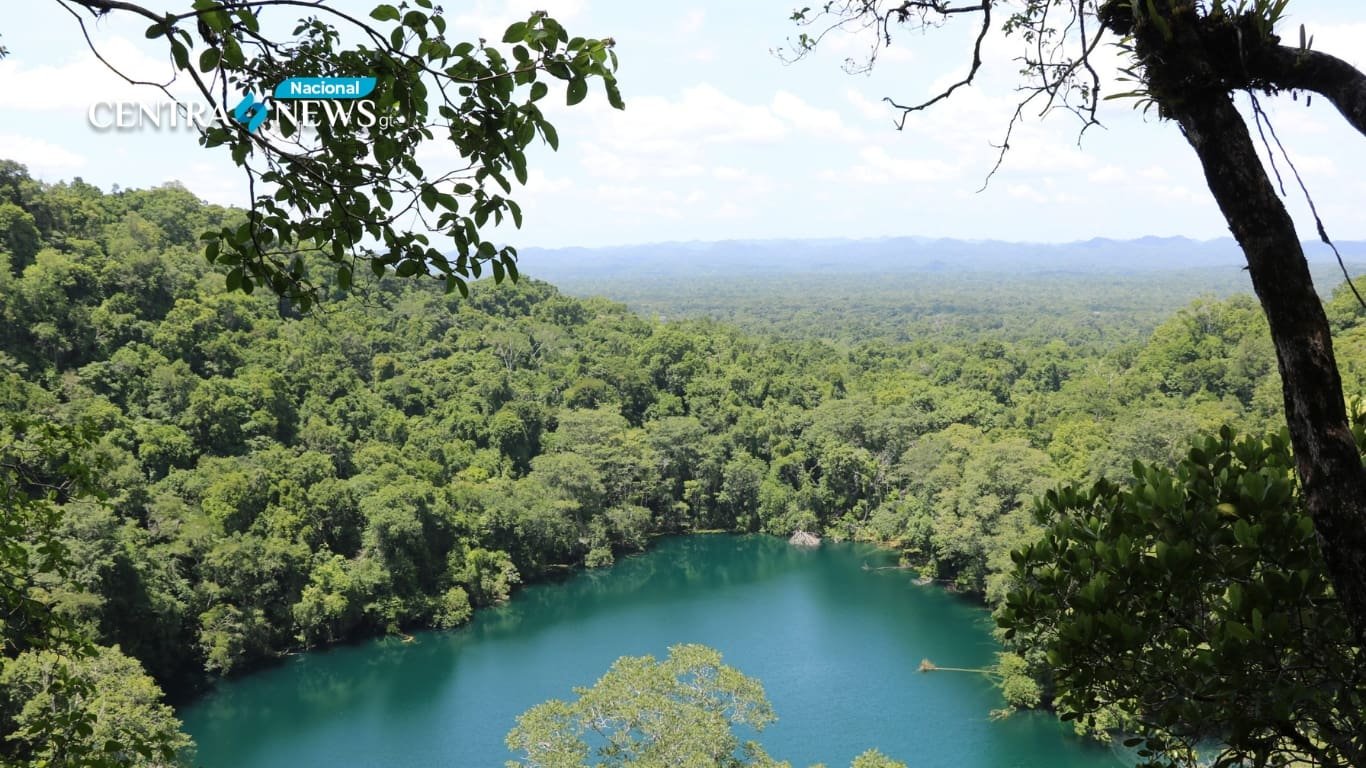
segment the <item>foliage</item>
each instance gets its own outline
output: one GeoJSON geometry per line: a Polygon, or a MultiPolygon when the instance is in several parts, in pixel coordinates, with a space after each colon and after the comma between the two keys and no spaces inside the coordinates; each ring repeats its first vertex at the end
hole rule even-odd
{"type": "Polygon", "coordinates": [[[856,757],[852,763],[850,768],[907,768],[907,764],[892,759],[884,755],[876,749],[870,749],[856,757]]]}
{"type": "MultiPolygon", "coordinates": [[[[951,6],[942,2],[867,3],[831,1],[814,14],[806,7],[791,15],[794,23],[860,30],[874,38],[872,55],[893,41],[893,28],[924,31],[965,16],[978,23],[967,73],[918,103],[903,105],[887,99],[901,113],[898,129],[914,114],[953,96],[958,89],[970,86],[984,65],[984,43],[995,28],[992,13],[999,9],[1009,14],[1000,31],[1025,42],[1019,72],[1025,80],[988,181],[1006,158],[1012,133],[1031,106],[1040,105],[1040,116],[1062,108],[1080,119],[1082,132],[1098,124],[1102,77],[1092,56],[1107,35],[1114,35],[1128,66],[1119,68],[1136,89],[1119,97],[1137,97],[1145,112],[1153,106],[1159,118],[1176,123],[1201,165],[1208,187],[1245,258],[1250,278],[1272,333],[1284,397],[1287,433],[1295,451],[1301,497],[1318,537],[1328,571],[1359,647],[1366,646],[1366,467],[1351,437],[1330,321],[1315,290],[1296,225],[1284,202],[1285,187],[1275,185],[1235,97],[1249,97],[1257,133],[1277,179],[1276,154],[1288,159],[1270,123],[1258,97],[1303,91],[1328,99],[1356,131],[1366,135],[1366,115],[1358,107],[1366,91],[1366,74],[1342,59],[1313,49],[1302,24],[1298,46],[1284,45],[1276,27],[1285,17],[1290,0],[1255,0],[1233,4],[1159,0],[1031,0],[1022,5],[983,0],[980,4],[951,6]]],[[[797,56],[808,54],[823,36],[802,32],[796,44],[797,56]]],[[[1332,248],[1346,277],[1347,269],[1316,212],[1318,238],[1332,248]]],[[[1313,209],[1309,189],[1301,183],[1301,190],[1313,209]]]]}
{"type": "Polygon", "coordinates": [[[587,765],[617,766],[711,765],[718,766],[753,766],[774,764],[754,742],[742,743],[732,730],[739,725],[759,731],[776,719],[759,682],[722,663],[720,653],[699,645],[680,645],[670,648],[668,658],[660,662],[649,656],[620,658],[592,688],[575,688],[576,701],[550,700],[519,715],[517,726],[507,736],[508,747],[525,757],[507,765],[545,768],[587,765]]]}
{"type": "Polygon", "coordinates": [[[145,674],[138,662],[114,648],[100,648],[91,655],[68,656],[54,650],[31,650],[0,663],[0,716],[6,723],[7,739],[22,761],[29,761],[36,766],[143,766],[150,768],[182,764],[190,745],[170,707],[160,702],[161,692],[154,680],[145,674]]]}
{"type": "MultiPolygon", "coordinates": [[[[527,183],[526,150],[538,138],[556,149],[559,137],[539,106],[554,82],[563,82],[569,105],[585,100],[591,80],[602,80],[609,104],[622,109],[612,40],[574,37],[542,10],[509,26],[499,42],[449,40],[443,9],[429,0],[414,0],[413,6],[379,3],[365,17],[324,5],[313,5],[288,36],[262,34],[262,25],[283,24],[271,12],[293,10],[297,3],[275,0],[242,4],[225,0],[198,0],[179,11],[156,11],[139,4],[73,0],[95,18],[114,12],[151,22],[145,36],[164,50],[210,113],[224,116],[198,126],[203,147],[222,148],[245,173],[250,205],[248,215],[220,227],[201,230],[207,259],[226,266],[227,288],[249,292],[260,285],[289,298],[306,311],[332,287],[349,292],[357,270],[367,267],[376,275],[432,275],[463,294],[486,262],[497,280],[516,275],[514,247],[497,245],[479,233],[488,221],[522,223],[522,210],[511,197],[513,181],[527,183]],[[376,86],[363,103],[337,104],[347,118],[305,125],[287,101],[260,99],[263,129],[243,111],[291,77],[372,77],[376,86]],[[459,156],[454,167],[428,170],[418,162],[419,147],[438,138],[459,156]],[[448,256],[421,229],[441,232],[455,251],[448,256]],[[336,277],[330,288],[318,282],[324,268],[336,277]]],[[[10,241],[31,240],[26,229],[10,227],[10,241]]],[[[86,21],[75,8],[68,8],[84,28],[86,21]]]]}
{"type": "Polygon", "coordinates": [[[1013,553],[1016,583],[998,612],[998,621],[1018,647],[1045,655],[1055,690],[1055,703],[1065,718],[1089,720],[1112,706],[1129,715],[1152,765],[1204,765],[1200,752],[1216,752],[1215,765],[1360,765],[1366,755],[1366,663],[1328,578],[1311,519],[1300,505],[1286,437],[1238,438],[1226,427],[1218,437],[1201,440],[1173,471],[1136,464],[1133,476],[1122,487],[1102,480],[1088,491],[1071,486],[1050,492],[1039,502],[1038,517],[1050,524],[1041,539],[1013,553]]]}
{"type": "Polygon", "coordinates": [[[1031,673],[1030,665],[1026,659],[1015,653],[1006,652],[998,654],[998,661],[993,671],[998,677],[998,684],[1008,707],[1012,708],[1029,709],[1037,708],[1042,702],[1042,690],[1040,685],[1031,673]]]}
{"type": "MultiPolygon", "coordinates": [[[[169,707],[161,703],[161,690],[136,661],[115,648],[98,647],[68,614],[52,608],[61,604],[63,580],[78,578],[76,544],[61,536],[68,509],[95,506],[98,500],[87,497],[92,467],[76,458],[89,439],[89,433],[10,413],[0,414],[0,569],[0,736],[0,764],[22,766],[155,766],[172,764],[190,745],[169,707]]],[[[6,394],[20,395],[29,385],[7,374],[6,394]]]]}
{"type": "MultiPolygon", "coordinates": [[[[663,768],[667,766],[715,766],[719,768],[790,768],[790,764],[773,760],[755,741],[742,742],[735,729],[758,732],[777,719],[759,682],[722,663],[719,651],[700,645],[675,645],[662,662],[650,656],[619,658],[594,686],[576,688],[574,701],[552,700],[539,704],[518,717],[517,726],[506,736],[507,745],[521,757],[507,763],[509,768],[663,768]]],[[[854,759],[850,768],[907,768],[872,748],[854,759]]]]}
{"type": "MultiPolygon", "coordinates": [[[[647,320],[603,299],[573,299],[534,279],[500,287],[484,280],[460,301],[421,281],[385,281],[368,296],[337,297],[328,309],[300,319],[270,296],[221,292],[223,269],[200,259],[194,233],[242,214],[201,203],[176,185],[106,194],[85,183],[41,184],[13,164],[0,164],[0,188],[38,227],[37,258],[22,266],[0,254],[0,423],[7,425],[7,489],[3,552],[26,563],[4,572],[5,600],[37,624],[5,626],[8,657],[25,650],[12,638],[58,623],[135,658],[162,687],[178,697],[297,649],[415,628],[454,626],[538,577],[640,551],[654,535],[709,529],[787,533],[799,529],[887,543],[923,573],[998,601],[1014,568],[1008,553],[1037,539],[1043,527],[1028,513],[1029,496],[1067,477],[1119,477],[1133,462],[1179,460],[1183,437],[1228,422],[1260,432],[1280,414],[1265,327],[1242,299],[1199,302],[1122,343],[1088,325],[1089,309],[1057,317],[1077,346],[1055,342],[1045,328],[1017,333],[986,319],[918,326],[915,338],[880,337],[839,345],[800,332],[767,341],[706,319],[647,320]],[[36,557],[45,545],[66,553],[59,569],[36,557]]],[[[1366,387],[1366,317],[1344,298],[1331,304],[1348,387],[1366,387]]],[[[1003,317],[1025,304],[1002,293],[1003,317]]]]}

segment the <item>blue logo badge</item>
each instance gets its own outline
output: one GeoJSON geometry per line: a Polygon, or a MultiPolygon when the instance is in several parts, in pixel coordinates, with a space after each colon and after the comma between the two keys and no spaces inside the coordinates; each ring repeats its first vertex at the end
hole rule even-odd
{"type": "Polygon", "coordinates": [[[359,99],[369,95],[375,89],[377,81],[375,77],[291,77],[279,83],[274,90],[273,95],[276,99],[359,99]]]}
{"type": "Polygon", "coordinates": [[[248,132],[254,132],[264,123],[270,112],[269,105],[263,101],[258,102],[249,91],[234,109],[233,114],[234,119],[245,125],[248,132]]]}

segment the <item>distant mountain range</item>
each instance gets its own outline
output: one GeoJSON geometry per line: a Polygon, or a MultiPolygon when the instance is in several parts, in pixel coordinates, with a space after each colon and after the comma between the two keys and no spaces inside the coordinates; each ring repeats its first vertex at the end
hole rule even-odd
{"type": "MultiPolygon", "coordinates": [[[[1133,240],[1094,239],[1064,244],[1017,243],[989,240],[966,240],[903,237],[876,239],[749,240],[705,242],[677,242],[592,248],[520,248],[519,272],[554,283],[587,281],[715,277],[767,274],[818,274],[977,273],[1033,274],[1057,273],[1114,275],[1216,267],[1241,267],[1245,261],[1235,242],[1229,238],[1201,241],[1178,237],[1145,237],[1133,240]]],[[[1366,240],[1337,243],[1344,259],[1357,275],[1366,263],[1366,240]]],[[[1327,246],[1316,241],[1304,243],[1311,264],[1330,264],[1334,256],[1327,246]]]]}

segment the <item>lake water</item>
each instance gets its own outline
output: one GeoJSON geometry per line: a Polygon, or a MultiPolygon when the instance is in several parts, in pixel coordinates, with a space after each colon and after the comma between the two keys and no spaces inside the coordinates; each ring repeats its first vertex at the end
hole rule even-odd
{"type": "Polygon", "coordinates": [[[621,560],[613,567],[523,589],[506,606],[478,612],[470,625],[456,631],[419,633],[412,643],[389,639],[293,657],[282,665],[224,684],[180,714],[199,746],[197,764],[212,768],[385,768],[443,766],[496,768],[512,757],[502,741],[518,714],[547,698],[568,698],[575,685],[591,685],[620,655],[664,655],[673,643],[701,643],[720,649],[727,663],[761,679],[779,719],[759,736],[769,753],[800,768],[819,761],[840,768],[871,746],[916,768],[1117,768],[1122,764],[1109,749],[1082,742],[1047,714],[1019,714],[995,723],[987,715],[1002,702],[987,678],[976,674],[916,671],[925,657],[942,666],[973,668],[991,664],[996,649],[985,610],[934,587],[916,586],[908,571],[863,569],[892,563],[891,554],[861,545],[828,543],[817,550],[799,550],[770,537],[696,536],[663,539],[645,555],[621,560]]]}

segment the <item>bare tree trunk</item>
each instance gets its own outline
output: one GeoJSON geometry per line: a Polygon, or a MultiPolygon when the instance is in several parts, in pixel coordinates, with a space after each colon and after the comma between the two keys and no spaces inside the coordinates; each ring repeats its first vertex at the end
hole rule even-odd
{"type": "Polygon", "coordinates": [[[1312,516],[1332,580],[1360,643],[1366,642],[1366,469],[1349,428],[1340,375],[1335,361],[1329,323],[1315,290],[1294,224],[1267,175],[1245,123],[1226,91],[1203,90],[1160,102],[1179,124],[1199,157],[1209,186],[1247,260],[1252,281],[1269,323],[1283,385],[1285,409],[1303,497],[1312,516]]]}

